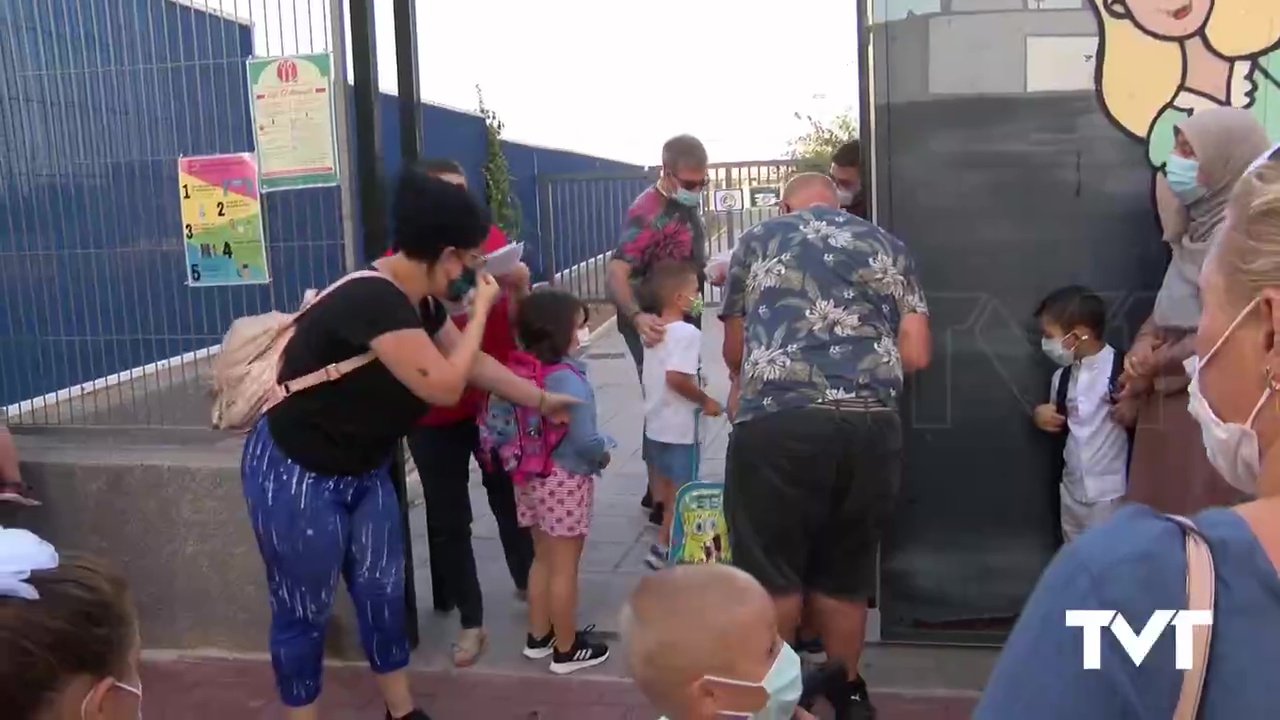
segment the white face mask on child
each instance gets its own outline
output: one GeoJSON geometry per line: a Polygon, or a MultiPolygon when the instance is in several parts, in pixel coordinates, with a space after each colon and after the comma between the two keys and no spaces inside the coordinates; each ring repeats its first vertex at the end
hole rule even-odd
{"type": "Polygon", "coordinates": [[[718,712],[720,716],[744,718],[750,720],[791,720],[798,705],[803,689],[803,682],[801,662],[799,657],[789,644],[784,642],[778,655],[765,677],[759,682],[755,683],[709,676],[705,680],[744,687],[758,687],[764,689],[768,695],[768,699],[764,707],[752,713],[718,712]]]}
{"type": "MultiPolygon", "coordinates": [[[[142,720],[142,691],[140,681],[138,687],[133,687],[112,679],[114,688],[118,688],[134,695],[138,698],[138,708],[137,719],[142,720]]],[[[88,705],[92,692],[86,696],[82,702],[81,711],[81,719],[85,720],[88,705]]]]}

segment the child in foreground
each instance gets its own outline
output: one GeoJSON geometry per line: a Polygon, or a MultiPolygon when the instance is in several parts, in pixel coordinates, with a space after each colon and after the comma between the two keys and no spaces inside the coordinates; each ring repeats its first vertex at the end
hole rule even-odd
{"type": "Polygon", "coordinates": [[[103,565],[86,558],[60,557],[51,545],[25,530],[0,529],[0,638],[0,692],[5,720],[135,720],[141,717],[142,693],[138,669],[140,645],[135,607],[123,578],[103,565]]]}
{"type": "Polygon", "coordinates": [[[1126,490],[1130,439],[1127,430],[1114,419],[1112,411],[1116,380],[1120,374],[1123,356],[1103,340],[1106,312],[1104,300],[1084,287],[1070,286],[1055,291],[1043,300],[1035,314],[1042,330],[1042,350],[1059,367],[1051,379],[1049,401],[1035,408],[1034,423],[1045,432],[1065,435],[1062,476],[1059,490],[1063,541],[1068,541],[1110,517],[1119,508],[1126,490]]]}
{"type": "Polygon", "coordinates": [[[800,659],[779,636],[773,603],[761,585],[741,570],[725,565],[692,565],[668,568],[642,579],[622,612],[622,625],[631,675],[646,698],[666,720],[718,720],[727,716],[760,720],[813,720],[812,716],[798,707],[803,687],[800,659]]]}
{"type": "Polygon", "coordinates": [[[669,546],[675,508],[675,495],[680,488],[696,479],[697,431],[698,413],[718,417],[722,412],[721,404],[705,393],[698,382],[702,332],[683,318],[701,313],[700,285],[696,269],[690,264],[677,261],[665,261],[655,266],[648,281],[650,296],[659,309],[659,317],[665,324],[665,333],[661,342],[644,350],[643,383],[645,408],[645,442],[657,484],[656,506],[664,509],[658,540],[651,548],[645,562],[655,570],[669,562],[669,546]]]}
{"type": "Polygon", "coordinates": [[[518,525],[532,529],[534,557],[529,574],[528,597],[528,633],[523,654],[530,659],[552,658],[549,670],[562,675],[603,663],[609,657],[609,646],[591,640],[586,632],[575,631],[579,563],[591,522],[596,475],[608,465],[613,441],[598,430],[594,393],[583,364],[573,356],[588,318],[585,305],[570,293],[554,289],[539,289],[530,294],[516,312],[517,335],[523,351],[535,357],[546,371],[545,390],[575,397],[581,402],[570,409],[564,436],[550,452],[550,475],[515,481],[518,525]]]}

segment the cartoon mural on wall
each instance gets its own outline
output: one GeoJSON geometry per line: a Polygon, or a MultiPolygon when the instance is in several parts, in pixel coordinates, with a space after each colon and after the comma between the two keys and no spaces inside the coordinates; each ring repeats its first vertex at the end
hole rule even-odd
{"type": "Polygon", "coordinates": [[[1097,83],[1102,107],[1115,124],[1130,135],[1146,142],[1148,159],[1154,169],[1162,168],[1174,147],[1174,127],[1198,110],[1220,106],[1251,109],[1273,140],[1280,139],[1280,0],[1093,0],[1098,20],[1100,41],[1097,83]]]}

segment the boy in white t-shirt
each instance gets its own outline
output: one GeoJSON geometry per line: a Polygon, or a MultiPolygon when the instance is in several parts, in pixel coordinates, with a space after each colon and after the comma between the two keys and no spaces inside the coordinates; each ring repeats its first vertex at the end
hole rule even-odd
{"type": "Polygon", "coordinates": [[[701,310],[700,286],[696,269],[685,262],[665,261],[654,267],[647,282],[651,300],[660,310],[658,315],[666,327],[662,342],[644,349],[643,383],[645,410],[645,442],[648,447],[648,458],[657,481],[656,507],[665,508],[658,541],[651,547],[646,563],[655,570],[667,564],[675,494],[680,487],[695,480],[698,411],[710,416],[721,415],[721,405],[702,390],[698,378],[700,364],[701,330],[684,320],[685,315],[697,315],[701,310]]]}
{"type": "Polygon", "coordinates": [[[1128,432],[1111,414],[1116,380],[1122,367],[1123,356],[1102,339],[1105,329],[1106,305],[1099,296],[1083,287],[1069,286],[1056,291],[1043,300],[1036,314],[1042,329],[1042,347],[1046,355],[1060,367],[1051,380],[1050,401],[1035,408],[1034,423],[1043,431],[1060,435],[1064,441],[1062,453],[1063,467],[1059,493],[1063,541],[1070,541],[1086,530],[1106,520],[1119,508],[1126,490],[1130,440],[1128,432]]]}

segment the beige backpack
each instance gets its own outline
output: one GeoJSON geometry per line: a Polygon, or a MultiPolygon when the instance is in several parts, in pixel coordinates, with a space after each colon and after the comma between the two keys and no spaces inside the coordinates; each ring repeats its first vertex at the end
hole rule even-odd
{"type": "Polygon", "coordinates": [[[214,429],[248,432],[262,414],[289,395],[336,379],[372,361],[376,357],[372,351],[325,367],[284,383],[277,383],[283,349],[293,334],[297,319],[323,297],[348,281],[364,277],[377,277],[394,283],[387,275],[371,270],[363,270],[348,274],[318,293],[313,289],[307,290],[297,313],[271,312],[238,318],[230,325],[212,365],[209,381],[212,400],[212,425],[214,429]]]}

